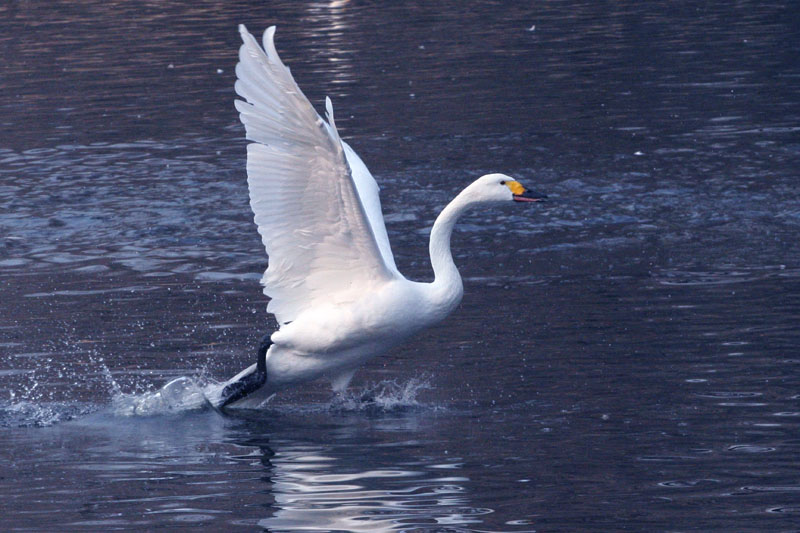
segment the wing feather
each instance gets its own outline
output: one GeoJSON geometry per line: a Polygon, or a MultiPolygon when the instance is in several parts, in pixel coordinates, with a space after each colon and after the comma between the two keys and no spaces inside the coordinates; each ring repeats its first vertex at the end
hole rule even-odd
{"type": "Polygon", "coordinates": [[[240,26],[243,43],[240,49],[235,90],[245,101],[237,100],[235,104],[249,140],[255,141],[247,147],[247,171],[251,205],[257,227],[269,257],[269,265],[262,279],[265,294],[272,297],[267,310],[275,314],[280,323],[294,320],[297,315],[317,302],[346,303],[362,295],[366,284],[390,280],[397,275],[380,209],[376,184],[357,155],[359,182],[363,181],[364,170],[374,186],[374,191],[356,183],[348,161],[354,160],[336,131],[330,99],[326,100],[328,123],[318,115],[296,84],[289,70],[281,61],[274,46],[274,26],[265,31],[263,50],[244,26],[240,26]]]}

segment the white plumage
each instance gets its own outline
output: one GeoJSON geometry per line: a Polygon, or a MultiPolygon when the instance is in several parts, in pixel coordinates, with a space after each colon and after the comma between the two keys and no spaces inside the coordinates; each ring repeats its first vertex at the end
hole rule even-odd
{"type": "MultiPolygon", "coordinates": [[[[450,237],[454,223],[464,210],[476,203],[541,200],[507,175],[492,174],[479,178],[454,199],[438,217],[431,233],[430,253],[436,280],[430,284],[409,281],[397,271],[382,216],[378,186],[359,156],[338,136],[330,100],[326,98],[327,122],[317,114],[277,55],[273,42],[274,26],[265,31],[262,50],[253,36],[240,26],[242,38],[235,89],[245,101],[235,101],[250,144],[247,149],[247,170],[251,204],[257,226],[270,261],[262,280],[265,294],[271,298],[267,309],[275,315],[281,328],[270,336],[273,343],[266,354],[266,381],[259,391],[234,402],[238,406],[251,406],[287,385],[328,377],[336,391],[345,389],[357,367],[418,331],[443,319],[458,305],[464,289],[450,252],[450,237]]],[[[222,388],[255,373],[255,364],[207,395],[215,405],[223,402],[222,388]]]]}

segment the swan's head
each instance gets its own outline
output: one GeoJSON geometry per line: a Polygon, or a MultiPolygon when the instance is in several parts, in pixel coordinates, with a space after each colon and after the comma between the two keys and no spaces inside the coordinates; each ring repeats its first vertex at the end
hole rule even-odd
{"type": "Polygon", "coordinates": [[[512,177],[498,173],[493,173],[481,177],[471,184],[464,192],[468,192],[472,200],[478,202],[505,202],[509,201],[526,202],[543,202],[548,196],[534,192],[526,188],[512,177]]]}

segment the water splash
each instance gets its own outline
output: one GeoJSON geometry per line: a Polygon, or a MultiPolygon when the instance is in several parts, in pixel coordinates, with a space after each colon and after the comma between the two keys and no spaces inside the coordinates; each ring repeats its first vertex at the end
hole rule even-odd
{"type": "MultiPolygon", "coordinates": [[[[173,379],[157,390],[135,393],[125,393],[106,366],[102,365],[104,378],[111,394],[111,403],[107,411],[117,417],[151,417],[214,409],[213,404],[209,401],[223,384],[202,373],[196,376],[183,376],[173,379]]],[[[321,405],[317,404],[310,407],[315,411],[342,412],[395,412],[424,406],[418,400],[419,392],[432,388],[430,375],[425,375],[404,381],[384,380],[358,388],[352,388],[321,405]]],[[[0,404],[0,427],[45,427],[76,419],[103,409],[102,405],[23,399],[17,398],[12,394],[11,399],[0,404]]],[[[289,407],[289,410],[308,410],[309,405],[289,407]]],[[[283,405],[277,409],[284,409],[289,406],[283,405]]]]}
{"type": "Polygon", "coordinates": [[[206,409],[211,407],[206,395],[209,388],[218,385],[214,383],[209,383],[201,377],[197,378],[182,376],[171,381],[158,390],[137,394],[123,393],[117,388],[112,399],[111,409],[112,413],[118,416],[154,416],[206,409]]]}
{"type": "Polygon", "coordinates": [[[424,375],[419,377],[415,377],[403,382],[395,380],[383,380],[379,382],[370,384],[361,389],[350,389],[336,396],[329,405],[329,410],[340,411],[378,411],[382,412],[395,411],[418,407],[422,405],[417,399],[420,392],[432,388],[430,375],[424,375]]]}
{"type": "MultiPolygon", "coordinates": [[[[32,367],[21,372],[11,371],[5,374],[19,377],[7,391],[7,398],[0,401],[0,427],[47,427],[79,418],[98,411],[102,406],[84,401],[65,399],[53,385],[53,380],[78,384],[84,376],[65,362],[51,357],[46,352],[45,357],[25,357],[32,367]]],[[[91,372],[90,368],[97,363],[90,355],[89,364],[82,367],[85,373],[91,372]]],[[[100,369],[106,368],[100,359],[100,369]]],[[[78,396],[85,399],[85,395],[78,396]]]]}
{"type": "MultiPolygon", "coordinates": [[[[214,409],[214,404],[208,399],[213,398],[223,384],[203,375],[195,377],[184,376],[174,379],[159,389],[142,393],[123,393],[110,376],[112,383],[113,394],[111,411],[114,415],[127,417],[168,415],[191,411],[214,409]]],[[[313,406],[311,410],[341,412],[389,412],[421,407],[418,396],[421,391],[431,389],[431,376],[425,375],[402,382],[395,380],[385,380],[369,384],[362,388],[352,388],[336,396],[327,403],[313,406]]],[[[289,407],[289,410],[308,410],[309,405],[289,407]]],[[[284,409],[289,406],[281,405],[277,409],[284,409]]],[[[271,401],[271,396],[261,406],[271,401]]]]}
{"type": "Polygon", "coordinates": [[[57,401],[48,397],[39,385],[40,381],[35,381],[20,394],[11,391],[8,400],[0,401],[0,427],[46,427],[80,418],[98,411],[105,410],[116,416],[156,416],[204,409],[210,406],[205,394],[220,385],[202,375],[195,378],[185,376],[174,379],[159,389],[142,393],[125,393],[106,365],[101,363],[100,374],[105,382],[111,395],[111,407],[101,404],[94,404],[71,401],[57,401]]]}
{"type": "Polygon", "coordinates": [[[88,404],[61,402],[34,402],[27,400],[12,401],[0,403],[0,427],[47,427],[81,417],[96,411],[98,407],[88,404]]]}

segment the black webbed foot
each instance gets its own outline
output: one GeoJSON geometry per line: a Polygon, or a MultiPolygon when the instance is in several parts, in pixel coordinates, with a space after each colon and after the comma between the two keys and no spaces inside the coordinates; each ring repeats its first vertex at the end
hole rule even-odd
{"type": "Polygon", "coordinates": [[[271,338],[271,334],[267,334],[261,341],[258,352],[256,370],[253,372],[244,376],[237,381],[226,386],[221,393],[221,402],[219,407],[222,408],[245,397],[255,391],[261,388],[267,381],[266,363],[266,353],[272,344],[271,338]]]}

